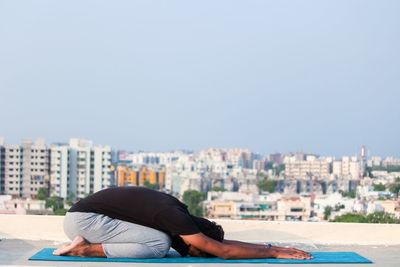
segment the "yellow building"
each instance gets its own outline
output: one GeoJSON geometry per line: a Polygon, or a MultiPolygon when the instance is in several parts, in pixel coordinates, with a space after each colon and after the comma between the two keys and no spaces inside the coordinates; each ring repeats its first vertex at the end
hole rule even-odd
{"type": "Polygon", "coordinates": [[[163,188],[165,184],[165,178],[166,174],[165,169],[159,169],[155,170],[146,166],[141,167],[138,169],[134,169],[130,167],[121,165],[117,167],[116,172],[116,178],[118,186],[144,186],[146,180],[151,184],[158,184],[159,188],[163,188]]]}
{"type": "Polygon", "coordinates": [[[133,185],[137,185],[137,175],[136,171],[126,166],[118,166],[116,171],[117,185],[118,186],[133,185]]]}

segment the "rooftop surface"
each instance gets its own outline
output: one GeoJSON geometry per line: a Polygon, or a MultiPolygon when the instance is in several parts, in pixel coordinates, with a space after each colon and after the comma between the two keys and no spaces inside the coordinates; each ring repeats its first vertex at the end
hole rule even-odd
{"type": "MultiPolygon", "coordinates": [[[[227,239],[235,239],[252,242],[271,242],[277,245],[292,246],[309,251],[353,251],[375,262],[367,266],[400,266],[400,225],[359,224],[300,222],[280,222],[248,221],[216,220],[225,228],[227,239]]],[[[63,216],[5,215],[0,215],[0,266],[99,266],[99,263],[73,262],[54,262],[28,261],[29,257],[44,247],[58,247],[68,241],[62,230],[63,216]]],[[[143,263],[101,263],[102,266],[143,266],[143,263]]],[[[324,264],[328,266],[361,266],[352,264],[324,264]]],[[[193,266],[193,264],[166,264],[170,266],[193,266]]],[[[211,266],[211,264],[196,264],[196,266],[211,266]]],[[[268,266],[286,266],[284,265],[264,264],[268,266]]],[[[240,264],[240,266],[252,266],[252,264],[240,264]]],[[[159,266],[156,264],[144,264],[148,266],[159,266]]],[[[294,266],[309,266],[311,265],[298,264],[294,266]]]]}

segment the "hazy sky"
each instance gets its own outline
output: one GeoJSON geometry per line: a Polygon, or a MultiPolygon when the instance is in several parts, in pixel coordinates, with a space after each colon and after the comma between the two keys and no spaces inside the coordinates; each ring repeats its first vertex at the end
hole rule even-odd
{"type": "Polygon", "coordinates": [[[374,155],[400,155],[400,1],[352,1],[348,0],[338,1],[148,1],[10,1],[0,1],[0,136],[4,136],[7,143],[19,143],[22,138],[44,137],[48,143],[68,140],[70,136],[92,139],[96,143],[132,150],[200,149],[210,147],[244,147],[262,153],[301,151],[330,155],[355,154],[364,143],[374,155]]]}

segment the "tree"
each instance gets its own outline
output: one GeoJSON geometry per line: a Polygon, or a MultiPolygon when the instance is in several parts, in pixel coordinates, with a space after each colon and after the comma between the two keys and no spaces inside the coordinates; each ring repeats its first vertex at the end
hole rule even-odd
{"type": "Polygon", "coordinates": [[[45,204],[46,208],[47,208],[51,207],[55,215],[65,215],[66,211],[66,209],[64,209],[64,203],[62,198],[54,196],[50,197],[48,197],[45,204]]]}
{"type": "Polygon", "coordinates": [[[343,215],[335,217],[333,220],[330,221],[335,222],[341,222],[358,223],[366,223],[366,219],[364,215],[355,213],[348,213],[343,215]]]}
{"type": "Polygon", "coordinates": [[[374,184],[373,187],[374,191],[384,191],[386,190],[385,185],[384,186],[381,182],[380,184],[374,184]]]}
{"type": "Polygon", "coordinates": [[[66,202],[66,203],[68,206],[72,206],[74,204],[75,196],[72,192],[70,192],[67,197],[66,202]]]}
{"type": "Polygon", "coordinates": [[[273,169],[273,162],[266,162],[264,168],[265,170],[269,170],[273,169]]]}
{"type": "Polygon", "coordinates": [[[373,212],[375,213],[368,214],[366,217],[366,221],[369,223],[379,223],[394,224],[398,224],[400,223],[400,219],[397,219],[393,214],[382,212],[373,212]]]}
{"type": "Polygon", "coordinates": [[[371,178],[375,178],[374,177],[372,173],[372,167],[366,167],[366,171],[365,171],[367,176],[371,178]]]}
{"type": "Polygon", "coordinates": [[[39,200],[46,200],[47,196],[48,198],[47,191],[43,188],[39,188],[37,194],[36,198],[39,200]]]}
{"type": "Polygon", "coordinates": [[[331,215],[333,208],[330,206],[326,206],[324,210],[324,219],[327,220],[328,220],[331,215]]]}
{"type": "Polygon", "coordinates": [[[346,207],[342,204],[339,203],[335,205],[334,211],[338,212],[339,211],[342,209],[343,209],[346,207]]]}
{"type": "Polygon", "coordinates": [[[343,197],[354,198],[356,198],[356,191],[354,190],[348,192],[340,191],[342,190],[338,191],[341,193],[343,197]]]}
{"type": "Polygon", "coordinates": [[[150,183],[150,181],[146,179],[145,178],[143,186],[150,189],[157,190],[159,189],[159,184],[157,183],[154,184],[150,183]]]}
{"type": "Polygon", "coordinates": [[[387,213],[383,212],[376,212],[366,215],[365,215],[357,213],[349,213],[339,216],[336,217],[331,221],[336,222],[340,222],[359,223],[372,223],[393,224],[400,224],[400,219],[398,219],[392,214],[387,213]]]}
{"type": "Polygon", "coordinates": [[[259,191],[266,191],[270,193],[272,193],[274,192],[277,185],[277,181],[271,180],[269,180],[265,178],[263,179],[258,181],[257,184],[259,191]]]}
{"type": "Polygon", "coordinates": [[[285,170],[285,165],[283,164],[278,165],[276,168],[275,166],[275,171],[277,175],[280,175],[281,172],[285,170]]]}
{"type": "Polygon", "coordinates": [[[397,198],[399,197],[400,187],[400,177],[397,177],[395,180],[395,182],[389,185],[389,191],[397,196],[395,197],[397,198]]]}
{"type": "Polygon", "coordinates": [[[196,190],[188,190],[184,192],[183,197],[183,201],[188,207],[189,212],[193,215],[198,216],[202,216],[203,214],[203,209],[201,204],[206,198],[206,197],[205,193],[200,192],[196,190]]]}
{"type": "Polygon", "coordinates": [[[374,166],[370,169],[373,170],[379,171],[396,172],[400,172],[400,166],[398,165],[389,165],[387,166],[374,166]]]}
{"type": "Polygon", "coordinates": [[[211,188],[211,191],[221,192],[225,192],[227,190],[225,188],[217,186],[215,186],[211,188]]]}
{"type": "Polygon", "coordinates": [[[54,215],[62,215],[62,216],[66,214],[67,210],[63,208],[59,209],[57,209],[53,211],[54,215]]]}

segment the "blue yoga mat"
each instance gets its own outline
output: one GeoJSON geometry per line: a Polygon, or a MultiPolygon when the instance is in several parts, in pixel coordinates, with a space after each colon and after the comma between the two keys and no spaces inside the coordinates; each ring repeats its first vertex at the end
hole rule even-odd
{"type": "Polygon", "coordinates": [[[90,262],[122,262],[145,263],[223,263],[255,263],[253,264],[262,263],[285,264],[302,264],[306,263],[310,264],[325,263],[372,263],[371,261],[354,252],[311,252],[314,258],[310,260],[276,259],[252,259],[226,260],[218,258],[179,257],[175,254],[169,254],[163,258],[144,259],[126,258],[88,258],[72,256],[55,256],[51,253],[56,249],[52,248],[44,248],[28,259],[30,260],[47,261],[67,261],[90,262]]]}

